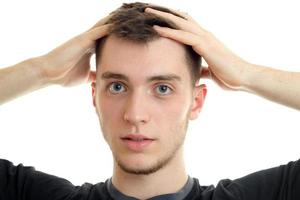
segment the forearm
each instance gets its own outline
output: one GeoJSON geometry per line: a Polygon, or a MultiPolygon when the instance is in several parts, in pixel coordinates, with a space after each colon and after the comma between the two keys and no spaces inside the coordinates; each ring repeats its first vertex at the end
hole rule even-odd
{"type": "Polygon", "coordinates": [[[40,64],[41,66],[41,62],[39,58],[33,58],[21,62],[15,65],[6,68],[0,69],[0,105],[13,99],[25,94],[44,87],[48,85],[45,78],[42,74],[40,64]]]}
{"type": "Polygon", "coordinates": [[[245,90],[253,93],[275,102],[294,108],[300,110],[300,72],[291,72],[279,70],[263,66],[256,65],[250,64],[249,70],[251,69],[247,76],[245,86],[245,90]]]}

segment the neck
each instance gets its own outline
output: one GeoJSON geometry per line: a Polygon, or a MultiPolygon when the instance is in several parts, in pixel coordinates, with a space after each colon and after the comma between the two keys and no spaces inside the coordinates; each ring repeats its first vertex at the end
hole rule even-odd
{"type": "Polygon", "coordinates": [[[186,173],[184,165],[183,152],[181,148],[168,164],[159,170],[151,174],[147,175],[140,175],[130,174],[123,171],[114,161],[114,168],[112,180],[113,185],[121,192],[126,195],[134,197],[140,199],[147,199],[156,196],[164,194],[174,193],[180,190],[185,184],[187,182],[188,176],[186,173]]]}

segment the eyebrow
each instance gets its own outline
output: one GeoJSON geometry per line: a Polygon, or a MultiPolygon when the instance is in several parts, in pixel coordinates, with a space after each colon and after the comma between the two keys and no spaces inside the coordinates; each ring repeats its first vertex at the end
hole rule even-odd
{"type": "MultiPolygon", "coordinates": [[[[174,74],[165,74],[161,75],[151,76],[147,78],[147,82],[160,81],[174,81],[181,82],[181,79],[178,75],[174,74]]],[[[117,73],[110,72],[108,71],[109,72],[105,72],[101,75],[101,79],[120,79],[129,82],[129,79],[126,75],[117,73]]]]}

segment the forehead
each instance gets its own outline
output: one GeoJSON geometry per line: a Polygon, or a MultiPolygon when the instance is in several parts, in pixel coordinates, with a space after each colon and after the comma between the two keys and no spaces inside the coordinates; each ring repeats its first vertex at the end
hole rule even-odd
{"type": "Polygon", "coordinates": [[[113,36],[109,36],[104,45],[101,52],[101,57],[98,64],[98,73],[104,73],[108,71],[123,74],[129,77],[130,79],[134,77],[140,79],[155,75],[167,74],[171,73],[176,74],[183,79],[189,79],[188,66],[185,55],[186,55],[185,46],[173,40],[162,37],[153,41],[146,43],[139,43],[126,40],[113,36]]]}

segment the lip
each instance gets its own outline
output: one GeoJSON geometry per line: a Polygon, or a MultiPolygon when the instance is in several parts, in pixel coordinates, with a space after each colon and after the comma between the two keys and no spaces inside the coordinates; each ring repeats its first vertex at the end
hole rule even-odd
{"type": "Polygon", "coordinates": [[[136,152],[140,152],[143,151],[151,145],[155,140],[155,139],[147,137],[143,135],[139,134],[129,134],[121,138],[125,145],[131,150],[136,152]]]}

